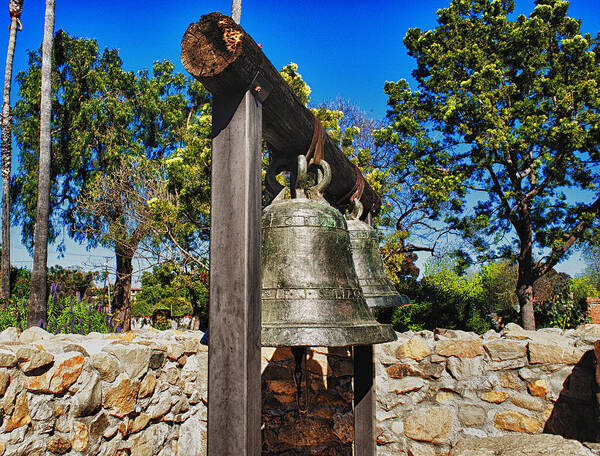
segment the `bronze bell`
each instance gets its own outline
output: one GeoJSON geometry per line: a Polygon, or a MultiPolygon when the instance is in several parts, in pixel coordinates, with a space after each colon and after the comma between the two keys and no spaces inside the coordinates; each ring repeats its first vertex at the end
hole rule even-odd
{"type": "Polygon", "coordinates": [[[339,346],[368,345],[396,340],[396,335],[391,326],[378,323],[373,317],[363,297],[353,264],[346,221],[340,213],[326,202],[321,193],[331,180],[330,166],[322,159],[319,165],[322,169],[317,184],[308,188],[306,157],[300,155],[298,161],[298,170],[293,199],[288,188],[284,188],[264,211],[262,219],[262,346],[339,346]]]}
{"type": "Polygon", "coordinates": [[[368,224],[360,220],[363,208],[357,197],[354,201],[354,209],[348,218],[347,223],[350,239],[352,255],[356,272],[365,300],[370,308],[377,307],[392,307],[410,304],[410,300],[407,296],[398,294],[394,285],[388,275],[379,250],[379,242],[376,230],[368,224]]]}

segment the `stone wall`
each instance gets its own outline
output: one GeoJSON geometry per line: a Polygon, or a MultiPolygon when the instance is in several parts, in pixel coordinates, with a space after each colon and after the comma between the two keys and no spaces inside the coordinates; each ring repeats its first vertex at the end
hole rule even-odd
{"type": "Polygon", "coordinates": [[[526,331],[510,323],[501,334],[491,331],[482,336],[460,331],[442,330],[400,334],[397,342],[377,347],[378,435],[378,455],[388,456],[402,454],[421,456],[445,455],[457,442],[472,437],[482,437],[516,433],[549,433],[588,442],[596,442],[598,437],[596,402],[595,361],[592,344],[600,337],[600,325],[585,325],[575,330],[544,329],[537,331],[526,331]]]}
{"type": "Polygon", "coordinates": [[[207,348],[200,344],[201,333],[168,331],[143,330],[117,335],[51,335],[36,327],[23,332],[11,328],[0,333],[0,401],[2,412],[2,425],[0,429],[0,455],[31,456],[51,454],[120,456],[181,455],[205,455],[207,348]]]}
{"type": "MultiPolygon", "coordinates": [[[[193,316],[182,316],[180,317],[169,317],[168,323],[169,325],[169,329],[184,331],[192,328],[193,322],[193,316]]],[[[131,321],[131,328],[135,330],[147,328],[152,326],[152,316],[132,316],[131,321]]]]}
{"type": "Polygon", "coordinates": [[[314,455],[327,456],[351,456],[353,436],[352,391],[353,365],[350,350],[342,348],[316,348],[308,351],[307,368],[310,374],[308,397],[303,383],[302,393],[298,396],[293,376],[295,361],[289,348],[264,348],[263,353],[262,389],[263,403],[263,455],[276,456],[314,455]],[[308,399],[308,413],[299,413],[298,403],[304,410],[308,399]]]}
{"type": "MultiPolygon", "coordinates": [[[[199,343],[203,333],[142,329],[119,335],[51,335],[36,327],[21,333],[13,328],[0,333],[0,403],[3,421],[0,430],[0,455],[66,454],[71,455],[205,455],[207,348],[199,343]]],[[[423,456],[446,455],[457,443],[475,437],[548,432],[585,441],[597,441],[595,363],[591,344],[600,337],[600,325],[588,325],[563,332],[556,330],[525,331],[515,325],[508,325],[501,334],[491,331],[483,336],[451,330],[399,334],[399,341],[376,347],[378,452],[380,456],[402,455],[423,456]]],[[[310,349],[307,366],[310,376],[307,413],[298,412],[298,402],[305,407],[306,395],[297,396],[293,376],[294,360],[289,348],[263,349],[263,454],[287,456],[312,455],[352,455],[352,363],[349,349],[310,349]]]]}

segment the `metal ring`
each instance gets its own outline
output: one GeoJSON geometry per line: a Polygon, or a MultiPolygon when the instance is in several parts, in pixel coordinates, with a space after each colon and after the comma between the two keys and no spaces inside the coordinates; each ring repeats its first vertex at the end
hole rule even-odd
{"type": "Polygon", "coordinates": [[[331,167],[326,161],[322,159],[318,164],[313,163],[313,160],[311,160],[311,165],[319,166],[323,171],[322,176],[320,172],[319,174],[317,184],[310,188],[310,193],[321,194],[330,183],[331,181],[331,167]]]}
{"type": "Polygon", "coordinates": [[[352,220],[359,220],[363,213],[363,206],[359,199],[355,198],[352,202],[353,202],[353,209],[351,213],[349,214],[348,218],[352,220]]]}

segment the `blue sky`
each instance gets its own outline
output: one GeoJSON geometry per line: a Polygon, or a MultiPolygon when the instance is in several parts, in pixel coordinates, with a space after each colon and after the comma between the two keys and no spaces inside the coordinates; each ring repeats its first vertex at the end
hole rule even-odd
{"type": "MultiPolygon", "coordinates": [[[[312,88],[312,102],[316,104],[339,96],[350,99],[374,118],[385,117],[387,97],[382,91],[386,80],[409,79],[415,61],[407,55],[402,40],[407,30],[412,27],[428,29],[436,25],[436,10],[448,6],[450,0],[408,1],[404,0],[343,1],[242,0],[241,24],[252,36],[277,68],[291,62],[297,63],[301,74],[312,88]]],[[[198,20],[202,15],[215,11],[230,14],[231,1],[180,0],[172,3],[163,0],[127,1],[88,0],[84,1],[56,0],[56,17],[55,30],[63,29],[72,35],[97,39],[101,47],[117,48],[127,70],[150,69],[154,61],[168,59],[174,62],[178,71],[185,72],[179,60],[181,37],[190,23],[198,20]]],[[[13,76],[27,65],[26,50],[39,48],[43,36],[44,0],[25,0],[21,19],[23,27],[17,38],[13,76]]],[[[105,262],[105,256],[111,266],[114,262],[111,250],[102,249],[87,253],[84,248],[68,242],[65,258],[59,259],[55,249],[49,248],[49,264],[79,265],[87,269],[105,262]]],[[[582,19],[582,30],[595,36],[600,29],[600,9],[598,0],[571,0],[569,16],[582,19]]],[[[14,228],[11,232],[12,257],[14,265],[26,265],[31,259],[20,243],[20,231],[14,228]]],[[[533,9],[533,1],[516,0],[516,12],[527,14],[533,9]]],[[[576,273],[582,266],[577,258],[564,264],[560,269],[576,273]]],[[[3,54],[7,47],[8,29],[0,37],[0,49],[3,54]]],[[[17,96],[17,87],[13,87],[12,104],[17,96]]],[[[9,24],[9,15],[6,9],[5,24],[9,24]]]]}

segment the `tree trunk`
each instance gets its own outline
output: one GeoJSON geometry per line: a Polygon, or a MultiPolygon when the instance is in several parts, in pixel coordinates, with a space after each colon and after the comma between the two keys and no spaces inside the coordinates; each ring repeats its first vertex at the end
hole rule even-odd
{"type": "Polygon", "coordinates": [[[192,307],[192,321],[190,329],[195,330],[199,330],[201,322],[201,310],[199,306],[199,302],[197,294],[194,289],[193,285],[189,285],[188,290],[190,295],[190,299],[192,307]]]}
{"type": "MultiPolygon", "coordinates": [[[[235,93],[240,95],[234,106],[240,101],[246,90],[252,90],[261,98],[263,136],[275,159],[283,159],[292,165],[297,163],[297,155],[306,154],[311,144],[315,127],[315,116],[299,100],[253,39],[229,17],[217,12],[202,16],[200,21],[189,26],[182,39],[181,61],[185,69],[203,84],[213,95],[228,99],[235,99],[235,93]]],[[[332,169],[332,180],[324,194],[325,198],[334,206],[340,209],[348,207],[360,173],[326,134],[323,146],[324,157],[332,169]]],[[[366,182],[360,200],[364,208],[363,219],[370,213],[378,214],[382,200],[366,182]]],[[[213,136],[229,123],[229,119],[213,115],[213,136]]]]}
{"type": "Polygon", "coordinates": [[[520,247],[520,251],[517,258],[518,264],[518,268],[517,287],[516,291],[519,304],[523,328],[529,330],[535,330],[535,321],[533,303],[533,285],[538,276],[533,260],[532,247],[532,239],[531,224],[529,216],[529,208],[523,204],[521,205],[519,222],[516,226],[520,247]]]}
{"type": "Polygon", "coordinates": [[[527,330],[535,330],[536,328],[535,324],[533,295],[534,275],[519,263],[519,267],[517,285],[517,291],[516,289],[519,304],[523,328],[527,330]]]}
{"type": "Polygon", "coordinates": [[[120,327],[121,331],[129,331],[131,328],[131,288],[133,268],[132,261],[135,249],[120,247],[115,247],[116,261],[116,275],[112,307],[113,317],[114,324],[120,327]]]}
{"type": "Polygon", "coordinates": [[[51,77],[52,51],[54,27],[54,10],[55,4],[54,0],[46,0],[44,32],[42,51],[40,120],[40,145],[39,162],[38,193],[34,234],[34,257],[32,273],[27,327],[39,325],[42,320],[46,320],[47,282],[48,223],[49,217],[51,147],[51,77]]]}
{"type": "Polygon", "coordinates": [[[1,124],[1,136],[2,144],[1,148],[2,190],[3,194],[2,203],[2,243],[1,266],[0,289],[0,297],[7,301],[10,297],[10,197],[11,157],[12,149],[11,145],[12,137],[12,122],[10,104],[10,100],[12,76],[12,71],[17,32],[20,24],[19,19],[22,7],[22,1],[12,0],[9,4],[9,10],[11,18],[10,32],[6,60],[1,124]]]}

